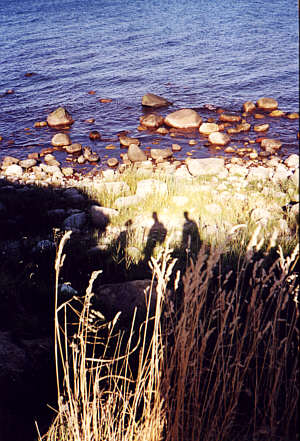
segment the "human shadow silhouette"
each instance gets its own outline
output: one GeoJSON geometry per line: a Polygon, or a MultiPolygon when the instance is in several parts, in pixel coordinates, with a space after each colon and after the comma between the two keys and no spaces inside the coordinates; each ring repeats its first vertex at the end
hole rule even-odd
{"type": "Polygon", "coordinates": [[[165,241],[167,230],[163,224],[159,220],[156,212],[153,212],[152,216],[154,220],[154,222],[150,230],[144,250],[144,257],[145,255],[144,262],[145,262],[149,261],[153,253],[154,249],[158,243],[161,244],[165,241]]]}
{"type": "Polygon", "coordinates": [[[187,255],[197,255],[201,245],[201,241],[198,228],[197,223],[189,217],[189,213],[185,210],[184,215],[185,221],[183,225],[182,236],[181,247],[180,245],[181,250],[186,252],[187,255]]]}

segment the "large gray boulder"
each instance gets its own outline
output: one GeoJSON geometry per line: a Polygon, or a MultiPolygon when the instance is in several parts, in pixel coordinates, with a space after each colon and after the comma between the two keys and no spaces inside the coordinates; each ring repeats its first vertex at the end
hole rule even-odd
{"type": "Polygon", "coordinates": [[[202,122],[202,118],[200,116],[195,110],[186,108],[171,113],[166,116],[164,121],[166,125],[174,128],[181,129],[195,129],[199,127],[202,122]]]}
{"type": "Polygon", "coordinates": [[[147,93],[147,94],[143,96],[142,100],[142,104],[143,106],[155,108],[167,106],[171,104],[169,101],[164,98],[151,93],[147,93]]]}

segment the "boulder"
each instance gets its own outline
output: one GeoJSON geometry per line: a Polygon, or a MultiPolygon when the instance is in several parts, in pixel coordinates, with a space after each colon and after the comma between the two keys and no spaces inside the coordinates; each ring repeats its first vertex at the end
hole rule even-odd
{"type": "Polygon", "coordinates": [[[151,93],[147,93],[147,94],[143,96],[142,101],[142,105],[145,106],[155,108],[167,106],[171,104],[169,101],[164,98],[151,93]]]}
{"type": "Polygon", "coordinates": [[[182,109],[171,113],[166,116],[164,121],[166,125],[174,128],[181,129],[195,129],[199,127],[202,122],[202,118],[200,116],[195,110],[191,109],[182,109]]]}
{"type": "Polygon", "coordinates": [[[64,133],[57,133],[52,137],[51,144],[55,147],[60,147],[67,146],[71,144],[70,136],[64,133]]]}
{"type": "Polygon", "coordinates": [[[260,109],[266,110],[269,111],[276,110],[278,107],[278,103],[275,99],[271,98],[267,98],[266,97],[258,99],[257,103],[257,107],[260,109]]]}
{"type": "Polygon", "coordinates": [[[82,212],[78,213],[76,213],[69,216],[64,220],[63,225],[64,229],[67,230],[71,230],[75,232],[80,232],[86,223],[87,219],[86,213],[82,212]]]}
{"type": "Polygon", "coordinates": [[[56,110],[49,114],[47,118],[47,122],[50,127],[57,128],[61,128],[67,126],[68,126],[74,123],[74,121],[71,116],[65,108],[61,107],[60,107],[56,109],[56,110]]]}
{"type": "Polygon", "coordinates": [[[96,205],[92,205],[90,209],[91,220],[93,225],[98,228],[103,229],[105,229],[109,222],[111,217],[118,215],[118,211],[111,208],[101,207],[96,205]]]}
{"type": "Polygon", "coordinates": [[[272,169],[261,166],[257,166],[259,167],[251,168],[249,171],[247,178],[248,181],[263,180],[269,179],[272,178],[273,174],[274,173],[272,169]]]}
{"type": "Polygon", "coordinates": [[[243,104],[243,111],[248,113],[249,112],[250,112],[254,111],[256,107],[254,103],[252,101],[248,101],[243,104]]]}
{"type": "Polygon", "coordinates": [[[35,166],[37,163],[38,162],[34,159],[24,159],[26,160],[21,160],[19,163],[19,165],[23,168],[28,169],[35,166]]]}
{"type": "Polygon", "coordinates": [[[144,116],[142,116],[140,118],[140,122],[142,125],[143,126],[150,129],[155,129],[162,125],[164,121],[164,118],[160,115],[152,113],[144,116]]]}
{"type": "Polygon", "coordinates": [[[218,124],[214,123],[210,123],[206,122],[208,123],[202,123],[199,128],[199,132],[204,135],[209,135],[214,132],[218,132],[219,130],[219,128],[218,124]]]}
{"type": "Polygon", "coordinates": [[[147,160],[147,157],[145,153],[139,148],[137,144],[130,144],[128,148],[128,153],[127,151],[128,159],[132,162],[138,162],[147,160]]]}
{"type": "Polygon", "coordinates": [[[169,158],[173,156],[173,153],[171,149],[167,148],[165,149],[150,149],[150,155],[152,159],[156,160],[163,159],[163,160],[169,158]]]}
{"type": "Polygon", "coordinates": [[[132,195],[130,196],[125,196],[117,198],[114,203],[114,206],[118,209],[126,208],[132,206],[138,206],[141,202],[143,199],[143,198],[137,195],[132,195]]]}
{"type": "Polygon", "coordinates": [[[198,159],[187,159],[186,163],[189,173],[193,176],[213,175],[217,175],[218,174],[224,170],[224,159],[222,158],[200,158],[198,159]]]}
{"type": "Polygon", "coordinates": [[[221,145],[226,145],[230,142],[230,138],[227,134],[219,132],[214,132],[210,134],[208,138],[210,143],[212,144],[221,145]]]}

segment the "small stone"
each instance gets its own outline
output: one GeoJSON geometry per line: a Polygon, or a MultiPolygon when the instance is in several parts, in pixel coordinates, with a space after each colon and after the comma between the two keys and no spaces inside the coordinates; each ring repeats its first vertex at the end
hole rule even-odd
{"type": "Polygon", "coordinates": [[[193,139],[189,141],[189,145],[191,145],[192,146],[197,144],[198,142],[195,140],[193,139]]]}
{"type": "Polygon", "coordinates": [[[156,133],[158,133],[162,135],[165,135],[169,133],[168,129],[167,129],[163,127],[159,127],[156,131],[156,133]]]}
{"type": "Polygon", "coordinates": [[[98,162],[100,160],[100,156],[95,152],[92,151],[90,147],[84,147],[83,150],[84,150],[83,155],[86,160],[90,162],[98,162]]]}
{"type": "Polygon", "coordinates": [[[114,167],[118,166],[119,162],[118,159],[113,157],[114,158],[109,158],[107,161],[107,165],[110,167],[114,167]]]}
{"type": "Polygon", "coordinates": [[[105,149],[109,150],[113,150],[116,149],[116,146],[112,144],[108,144],[110,145],[105,146],[105,149]]]}
{"type": "Polygon", "coordinates": [[[63,167],[61,170],[64,176],[67,177],[71,177],[74,173],[74,171],[72,167],[63,167]]]}
{"type": "Polygon", "coordinates": [[[177,144],[172,144],[172,151],[175,152],[180,152],[181,148],[182,149],[181,145],[177,144]]]}
{"type": "Polygon", "coordinates": [[[299,114],[295,112],[291,113],[290,113],[286,115],[288,119],[293,119],[291,120],[295,119],[299,119],[299,114]]]}
{"type": "Polygon", "coordinates": [[[221,113],[219,119],[221,120],[219,121],[227,122],[231,122],[229,123],[236,122],[240,122],[241,120],[241,116],[233,114],[226,113],[221,113]]]}
{"type": "Polygon", "coordinates": [[[89,118],[84,121],[84,122],[88,124],[91,124],[95,122],[95,119],[93,118],[89,118]]]}
{"type": "Polygon", "coordinates": [[[250,112],[254,111],[256,107],[254,103],[252,101],[248,101],[243,104],[243,111],[248,113],[249,112],[250,112]]]}
{"type": "Polygon", "coordinates": [[[104,103],[111,103],[112,101],[112,99],[108,98],[103,98],[99,99],[99,102],[104,103]]]}
{"type": "Polygon", "coordinates": [[[47,126],[47,122],[45,121],[41,121],[39,122],[35,122],[34,125],[35,128],[42,127],[43,127],[47,126]]]}
{"type": "Polygon", "coordinates": [[[66,149],[67,153],[72,154],[81,153],[82,149],[82,145],[78,143],[73,143],[75,144],[72,144],[68,146],[66,146],[65,151],[66,149]]]}
{"type": "Polygon", "coordinates": [[[51,144],[55,147],[61,147],[66,146],[71,144],[70,136],[64,133],[57,133],[52,137],[51,144]]]}
{"type": "Polygon", "coordinates": [[[230,142],[230,138],[227,134],[218,132],[214,132],[210,134],[208,138],[210,143],[213,144],[219,145],[223,145],[223,146],[229,143],[230,142]]]}
{"type": "Polygon", "coordinates": [[[269,116],[272,117],[281,117],[285,116],[285,112],[282,111],[277,109],[278,110],[274,110],[270,112],[269,116]]]}
{"type": "Polygon", "coordinates": [[[142,104],[143,106],[155,108],[167,106],[171,104],[169,101],[164,98],[151,93],[147,93],[147,94],[143,96],[142,100],[142,104]]]}
{"type": "Polygon", "coordinates": [[[270,126],[270,125],[266,123],[267,124],[255,125],[253,129],[254,129],[255,132],[264,132],[268,130],[270,126]]]}
{"type": "Polygon", "coordinates": [[[256,113],[254,115],[255,120],[256,119],[261,119],[265,118],[265,115],[256,113]]]}
{"type": "Polygon", "coordinates": [[[136,144],[138,147],[140,144],[140,143],[139,139],[135,138],[133,138],[125,136],[119,136],[119,141],[122,147],[128,147],[132,144],[136,144]]]}
{"type": "Polygon", "coordinates": [[[234,148],[230,146],[228,148],[227,146],[224,150],[225,153],[232,153],[236,152],[235,148],[234,148]]]}
{"type": "Polygon", "coordinates": [[[275,99],[271,98],[259,98],[257,102],[257,106],[260,110],[261,109],[269,111],[276,110],[278,107],[278,103],[275,99]]]}
{"type": "Polygon", "coordinates": [[[101,136],[99,132],[97,131],[91,131],[89,134],[89,138],[92,140],[100,140],[101,138],[101,136]]]}

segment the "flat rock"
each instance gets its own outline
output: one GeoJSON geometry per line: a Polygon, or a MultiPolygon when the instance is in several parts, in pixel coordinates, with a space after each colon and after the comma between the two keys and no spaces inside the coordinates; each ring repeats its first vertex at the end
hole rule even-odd
{"type": "Polygon", "coordinates": [[[74,123],[74,121],[69,113],[65,108],[61,107],[60,107],[56,109],[56,110],[49,114],[47,118],[47,122],[50,127],[57,128],[61,128],[65,126],[68,126],[74,123]]]}
{"type": "Polygon", "coordinates": [[[214,132],[218,132],[219,130],[219,125],[215,123],[210,123],[206,122],[208,123],[202,123],[199,128],[199,132],[204,135],[209,135],[214,132]]]}
{"type": "Polygon", "coordinates": [[[208,138],[210,143],[212,144],[221,145],[223,146],[228,144],[230,142],[230,138],[227,134],[219,132],[214,132],[210,134],[208,138]]]}
{"type": "Polygon", "coordinates": [[[140,144],[140,140],[137,138],[133,138],[125,136],[121,135],[123,136],[119,136],[119,141],[121,145],[121,146],[125,147],[129,147],[131,144],[135,144],[139,146],[140,144]]]}
{"type": "Polygon", "coordinates": [[[254,131],[259,132],[264,132],[268,130],[270,126],[268,125],[270,124],[265,123],[267,124],[255,125],[253,128],[254,131]]]}
{"type": "Polygon", "coordinates": [[[224,170],[224,159],[222,158],[201,158],[197,159],[188,159],[186,162],[189,173],[193,176],[214,175],[216,175],[224,170]]]}
{"type": "Polygon", "coordinates": [[[163,124],[164,120],[164,118],[160,115],[152,113],[144,116],[142,116],[140,117],[140,121],[141,125],[147,128],[151,129],[155,129],[159,127],[163,124]]]}
{"type": "Polygon", "coordinates": [[[117,158],[113,157],[111,159],[110,157],[107,161],[107,165],[110,167],[114,167],[118,166],[119,162],[119,160],[117,158]]]}
{"type": "Polygon", "coordinates": [[[265,97],[263,98],[258,99],[257,103],[257,107],[260,109],[266,110],[269,111],[276,110],[278,107],[278,101],[272,98],[265,97]]]}
{"type": "Polygon", "coordinates": [[[164,98],[151,93],[147,93],[147,94],[143,96],[142,101],[142,105],[145,106],[155,108],[161,107],[168,106],[171,104],[169,101],[164,98]]]}
{"type": "Polygon", "coordinates": [[[199,127],[202,122],[202,118],[200,116],[195,110],[191,109],[182,109],[171,113],[166,116],[164,121],[166,125],[174,128],[181,129],[195,129],[199,127]]]}
{"type": "Polygon", "coordinates": [[[219,117],[220,121],[227,122],[240,122],[241,120],[241,116],[239,115],[228,113],[221,113],[219,117]]]}
{"type": "Polygon", "coordinates": [[[150,150],[150,154],[151,158],[155,160],[162,159],[167,159],[173,156],[173,153],[171,149],[167,148],[165,149],[152,149],[150,150]]]}
{"type": "Polygon", "coordinates": [[[66,152],[70,154],[74,154],[81,153],[82,151],[82,145],[78,143],[73,143],[75,144],[67,145],[66,144],[66,149],[65,147],[66,152]]]}
{"type": "Polygon", "coordinates": [[[139,145],[134,144],[130,144],[127,151],[128,159],[132,162],[136,162],[145,161],[147,160],[147,156],[146,155],[141,148],[137,146],[139,145]]]}
{"type": "Polygon", "coordinates": [[[24,159],[26,160],[21,160],[19,163],[19,165],[23,168],[27,169],[33,167],[37,164],[37,161],[34,159],[24,159]]]}

